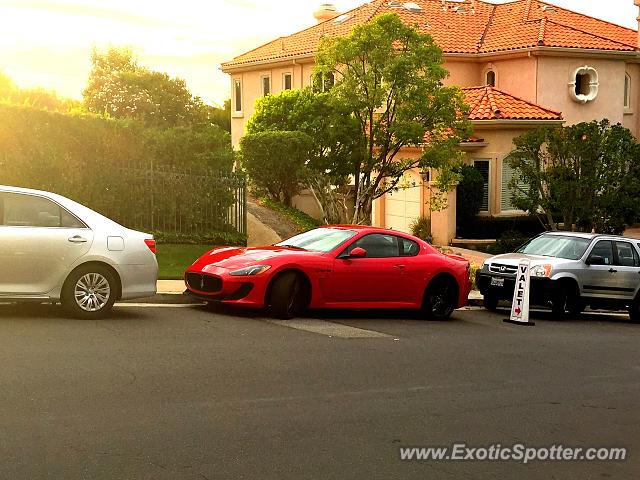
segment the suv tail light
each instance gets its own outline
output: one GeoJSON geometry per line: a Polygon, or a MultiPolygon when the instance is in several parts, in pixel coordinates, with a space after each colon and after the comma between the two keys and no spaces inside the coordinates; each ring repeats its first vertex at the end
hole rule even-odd
{"type": "Polygon", "coordinates": [[[156,254],[157,249],[156,246],[156,241],[153,239],[145,239],[144,241],[145,243],[151,251],[152,253],[156,254]]]}

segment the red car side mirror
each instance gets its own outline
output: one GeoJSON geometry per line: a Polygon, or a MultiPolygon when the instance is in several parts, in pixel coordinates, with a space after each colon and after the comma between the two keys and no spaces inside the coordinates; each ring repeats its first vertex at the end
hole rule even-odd
{"type": "Polygon", "coordinates": [[[367,253],[368,252],[364,249],[360,247],[356,247],[349,253],[349,257],[352,258],[362,258],[366,257],[367,253]]]}

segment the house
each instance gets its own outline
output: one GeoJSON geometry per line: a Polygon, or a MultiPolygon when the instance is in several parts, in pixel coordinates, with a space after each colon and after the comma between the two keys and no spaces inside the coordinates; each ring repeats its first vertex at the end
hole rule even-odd
{"type": "MultiPolygon", "coordinates": [[[[416,25],[421,32],[430,34],[443,51],[446,67],[450,74],[445,83],[461,86],[471,107],[470,118],[474,128],[474,137],[460,145],[467,163],[477,167],[485,178],[485,192],[482,214],[499,216],[519,214],[510,203],[509,183],[512,173],[504,160],[513,149],[512,138],[538,125],[565,123],[569,124],[607,118],[613,123],[621,123],[640,138],[640,38],[639,32],[536,0],[516,0],[510,3],[494,4],[478,0],[453,1],[441,0],[419,0],[407,3],[385,0],[374,0],[341,15],[330,5],[324,5],[316,12],[317,24],[303,31],[274,40],[223,64],[221,69],[230,75],[232,99],[232,141],[237,146],[246,122],[252,114],[254,102],[258,97],[286,89],[307,87],[311,84],[314,56],[321,37],[347,35],[354,25],[364,23],[381,13],[396,13],[408,24],[416,25]]],[[[373,224],[407,231],[411,222],[421,215],[428,214],[429,172],[414,171],[406,174],[417,186],[386,195],[374,203],[373,224]]],[[[434,242],[447,245],[455,235],[455,193],[448,193],[449,209],[431,214],[434,242]]],[[[404,155],[420,155],[419,147],[405,150],[404,155]]]]}

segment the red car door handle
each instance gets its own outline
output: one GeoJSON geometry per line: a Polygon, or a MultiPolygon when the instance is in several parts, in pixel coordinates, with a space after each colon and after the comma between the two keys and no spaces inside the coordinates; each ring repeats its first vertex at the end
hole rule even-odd
{"type": "Polygon", "coordinates": [[[396,268],[401,269],[401,270],[405,268],[405,265],[395,265],[394,268],[396,268]]]}

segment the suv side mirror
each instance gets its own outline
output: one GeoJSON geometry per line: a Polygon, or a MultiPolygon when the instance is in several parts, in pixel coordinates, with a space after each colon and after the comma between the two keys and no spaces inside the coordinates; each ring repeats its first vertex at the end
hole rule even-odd
{"type": "Polygon", "coordinates": [[[351,251],[348,256],[350,258],[362,258],[366,257],[367,253],[368,252],[364,249],[360,247],[357,247],[352,250],[351,251]]]}
{"type": "Polygon", "coordinates": [[[606,265],[605,260],[602,256],[596,255],[591,255],[585,260],[586,265],[606,265]]]}

